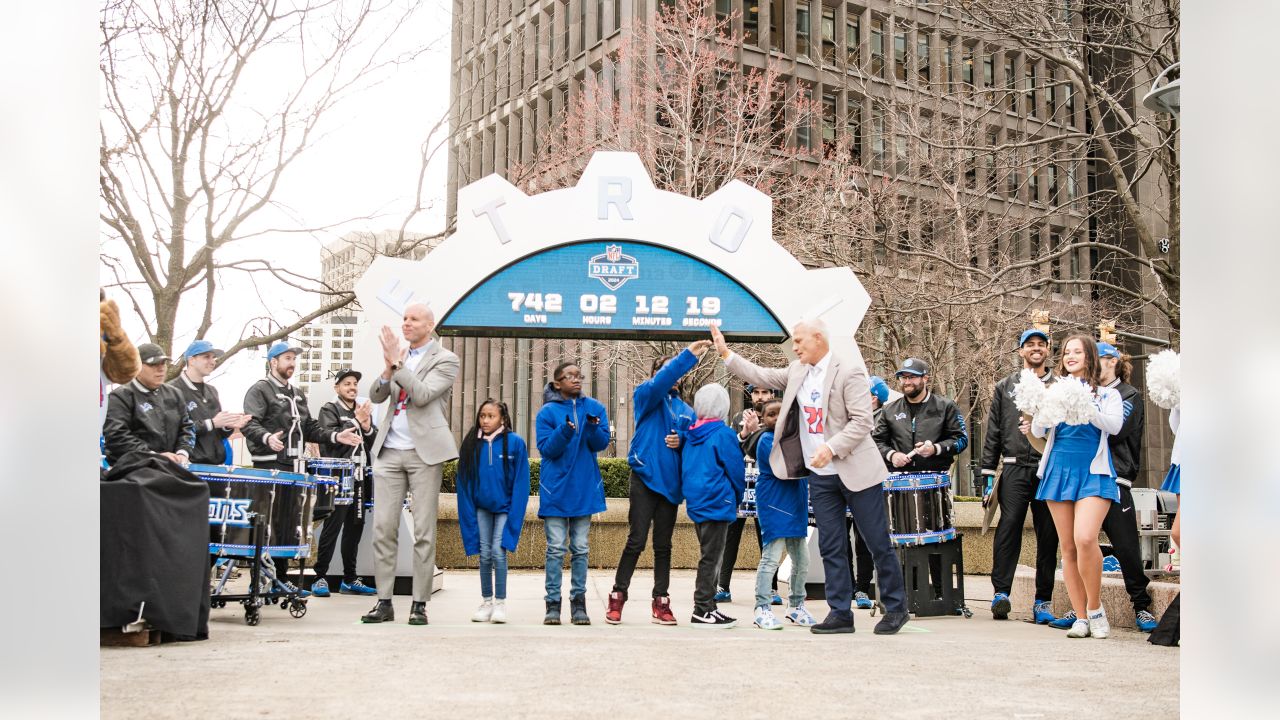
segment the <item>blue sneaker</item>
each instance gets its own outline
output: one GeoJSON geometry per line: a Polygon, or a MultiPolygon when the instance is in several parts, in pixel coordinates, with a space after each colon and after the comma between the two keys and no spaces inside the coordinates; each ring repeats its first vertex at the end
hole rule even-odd
{"type": "Polygon", "coordinates": [[[1074,610],[1070,610],[1060,618],[1047,622],[1048,626],[1057,629],[1070,629],[1077,620],[1077,617],[1074,610]]]}
{"type": "Polygon", "coordinates": [[[1006,593],[995,593],[991,605],[991,611],[994,619],[999,620],[1003,620],[1007,619],[1011,608],[1009,597],[1006,593]]]}
{"type": "Polygon", "coordinates": [[[772,596],[771,601],[771,605],[781,606],[784,602],[780,595],[775,592],[772,596]]]}
{"type": "Polygon", "coordinates": [[[1036,624],[1048,624],[1056,619],[1051,610],[1051,602],[1038,600],[1033,604],[1033,619],[1036,624]]]}
{"type": "Polygon", "coordinates": [[[732,602],[732,598],[731,594],[727,589],[718,587],[713,599],[716,603],[725,602],[727,603],[732,602]]]}
{"type": "Polygon", "coordinates": [[[376,595],[376,589],[365,585],[360,578],[357,578],[350,583],[343,581],[340,586],[339,592],[343,594],[376,595]]]}
{"type": "Polygon", "coordinates": [[[312,594],[318,597],[329,597],[331,593],[326,578],[321,577],[312,583],[310,590],[312,594]]]}
{"type": "Polygon", "coordinates": [[[1135,624],[1138,630],[1145,633],[1151,633],[1158,625],[1158,621],[1156,617],[1147,610],[1141,610],[1136,613],[1136,619],[1135,624]]]}
{"type": "Polygon", "coordinates": [[[867,593],[861,591],[857,591],[854,596],[855,607],[858,609],[870,609],[874,607],[874,603],[869,597],[867,593]]]}

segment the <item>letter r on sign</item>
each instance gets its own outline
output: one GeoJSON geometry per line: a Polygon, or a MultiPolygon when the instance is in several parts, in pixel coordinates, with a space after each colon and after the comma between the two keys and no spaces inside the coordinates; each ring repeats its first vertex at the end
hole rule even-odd
{"type": "Polygon", "coordinates": [[[623,176],[605,176],[599,178],[598,219],[603,220],[609,219],[609,205],[615,206],[621,220],[633,220],[628,204],[632,198],[632,183],[631,178],[623,176]],[[617,191],[613,192],[616,187],[617,191]]]}

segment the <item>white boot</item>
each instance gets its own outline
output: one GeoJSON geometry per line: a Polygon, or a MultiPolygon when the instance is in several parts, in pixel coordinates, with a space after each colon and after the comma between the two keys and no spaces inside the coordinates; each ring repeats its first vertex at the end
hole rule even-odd
{"type": "Polygon", "coordinates": [[[482,603],[474,614],[471,619],[472,622],[488,622],[493,614],[494,606],[493,602],[491,598],[484,598],[482,603]]]}
{"type": "Polygon", "coordinates": [[[493,604],[490,622],[497,624],[502,624],[507,622],[507,616],[505,606],[505,599],[496,599],[493,604]]]}

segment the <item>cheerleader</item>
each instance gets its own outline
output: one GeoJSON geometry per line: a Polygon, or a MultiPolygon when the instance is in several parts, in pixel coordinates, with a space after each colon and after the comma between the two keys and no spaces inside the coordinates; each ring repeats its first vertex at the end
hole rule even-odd
{"type": "Polygon", "coordinates": [[[1171,465],[1163,482],[1160,489],[1167,492],[1171,492],[1178,496],[1179,504],[1171,529],[1171,535],[1174,545],[1180,548],[1180,455],[1178,441],[1178,431],[1180,420],[1180,406],[1173,408],[1170,412],[1169,420],[1171,429],[1175,436],[1171,456],[1171,465]]]}
{"type": "Polygon", "coordinates": [[[1044,406],[1030,422],[1022,421],[1020,430],[1048,440],[1037,472],[1041,480],[1035,499],[1047,502],[1061,543],[1064,579],[1072,606],[1069,638],[1106,638],[1110,630],[1100,599],[1102,556],[1098,542],[1099,530],[1112,502],[1118,502],[1120,497],[1106,437],[1121,431],[1124,419],[1121,397],[1115,390],[1100,386],[1100,366],[1096,342],[1087,335],[1073,335],[1063,344],[1058,364],[1059,373],[1085,383],[1093,397],[1091,417],[1081,425],[1047,420],[1044,406]]]}

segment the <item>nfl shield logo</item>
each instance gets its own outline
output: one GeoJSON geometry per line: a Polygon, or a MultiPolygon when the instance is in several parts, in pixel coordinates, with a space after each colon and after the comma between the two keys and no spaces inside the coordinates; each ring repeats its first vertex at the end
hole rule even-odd
{"type": "Polygon", "coordinates": [[[615,291],[628,281],[639,277],[639,269],[638,262],[634,257],[623,254],[621,245],[607,245],[604,253],[591,257],[588,264],[588,277],[599,279],[610,291],[615,291]]]}

